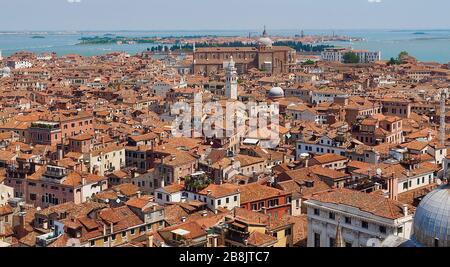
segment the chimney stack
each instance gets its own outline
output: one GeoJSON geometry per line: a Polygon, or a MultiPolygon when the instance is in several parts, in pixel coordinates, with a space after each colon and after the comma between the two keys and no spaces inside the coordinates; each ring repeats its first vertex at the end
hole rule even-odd
{"type": "Polygon", "coordinates": [[[5,228],[4,221],[2,221],[4,220],[0,221],[0,235],[4,235],[6,231],[5,228]]]}
{"type": "Polygon", "coordinates": [[[147,242],[148,240],[147,247],[153,247],[153,241],[154,239],[153,234],[148,236],[148,239],[147,242]]]}
{"type": "Polygon", "coordinates": [[[389,198],[392,200],[397,200],[398,196],[398,177],[397,179],[393,173],[392,176],[388,181],[388,188],[389,198]]]}
{"type": "Polygon", "coordinates": [[[408,216],[408,206],[409,205],[405,204],[403,206],[403,212],[404,216],[408,216]]]}
{"type": "Polygon", "coordinates": [[[19,210],[20,210],[18,214],[18,222],[21,229],[24,229],[25,225],[25,217],[27,213],[26,214],[25,208],[23,204],[19,204],[19,210]]]}

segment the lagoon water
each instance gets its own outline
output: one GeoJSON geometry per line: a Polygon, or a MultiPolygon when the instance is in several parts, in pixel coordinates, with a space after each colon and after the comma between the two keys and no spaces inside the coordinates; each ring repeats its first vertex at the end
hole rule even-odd
{"type": "MultiPolygon", "coordinates": [[[[253,35],[259,34],[259,30],[222,31],[207,30],[209,31],[144,31],[96,32],[75,32],[71,33],[61,32],[32,32],[28,33],[22,32],[0,32],[0,49],[5,57],[16,52],[25,50],[37,53],[48,52],[55,52],[59,55],[72,54],[77,54],[88,56],[104,54],[116,51],[123,51],[131,54],[135,54],[151,48],[154,44],[143,44],[123,45],[111,44],[89,45],[77,45],[82,37],[104,36],[106,34],[112,34],[117,36],[136,37],[155,37],[207,35],[232,36],[248,36],[250,31],[253,35]],[[31,38],[38,35],[46,38],[31,38]]],[[[332,42],[333,45],[351,47],[358,49],[380,50],[384,59],[397,56],[402,51],[407,51],[422,61],[435,61],[443,63],[450,63],[450,30],[335,30],[333,34],[345,36],[364,38],[364,41],[352,42],[332,42]]],[[[270,34],[278,36],[293,36],[301,31],[286,30],[272,30],[270,34]]],[[[334,31],[328,30],[305,30],[305,35],[331,35],[334,31]]]]}

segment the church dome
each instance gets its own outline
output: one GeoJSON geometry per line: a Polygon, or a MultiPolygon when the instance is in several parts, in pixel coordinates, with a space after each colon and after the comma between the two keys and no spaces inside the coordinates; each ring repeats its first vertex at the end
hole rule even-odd
{"type": "Polygon", "coordinates": [[[274,87],[272,88],[271,88],[268,94],[269,97],[272,98],[277,98],[284,97],[284,90],[280,87],[274,87]]]}
{"type": "Polygon", "coordinates": [[[432,247],[436,246],[436,241],[439,247],[450,247],[450,185],[447,184],[442,186],[425,196],[416,209],[414,221],[414,237],[417,242],[425,246],[432,247]]]}
{"type": "Polygon", "coordinates": [[[273,43],[273,41],[268,37],[263,37],[259,39],[259,43],[262,45],[263,45],[267,47],[272,47],[273,43]]]}

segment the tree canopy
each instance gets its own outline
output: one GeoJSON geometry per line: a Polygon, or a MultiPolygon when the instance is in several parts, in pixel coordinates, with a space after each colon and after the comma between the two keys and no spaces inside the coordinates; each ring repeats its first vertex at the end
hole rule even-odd
{"type": "Polygon", "coordinates": [[[360,59],[358,55],[353,52],[348,52],[346,53],[345,53],[343,57],[344,63],[355,64],[355,63],[359,63],[360,61],[360,59]]]}
{"type": "Polygon", "coordinates": [[[401,58],[405,56],[409,56],[409,53],[407,51],[404,51],[400,52],[398,57],[401,58]]]}
{"type": "Polygon", "coordinates": [[[400,52],[397,58],[391,57],[391,58],[388,63],[388,65],[400,65],[405,63],[403,59],[405,57],[409,56],[409,53],[405,51],[401,51],[403,52],[400,52]]]}
{"type": "Polygon", "coordinates": [[[305,60],[307,61],[303,62],[303,65],[313,65],[316,63],[312,60],[305,60]]]}

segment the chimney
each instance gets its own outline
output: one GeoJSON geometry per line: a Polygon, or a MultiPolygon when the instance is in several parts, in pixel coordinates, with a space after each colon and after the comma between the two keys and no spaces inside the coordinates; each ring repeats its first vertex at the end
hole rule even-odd
{"type": "Polygon", "coordinates": [[[398,194],[398,177],[397,179],[393,173],[392,176],[388,181],[388,186],[389,198],[392,200],[397,200],[398,194]]]}
{"type": "Polygon", "coordinates": [[[184,222],[186,222],[187,219],[184,215],[182,218],[181,216],[181,221],[184,222]]]}
{"type": "Polygon", "coordinates": [[[84,177],[82,177],[82,182],[81,180],[83,186],[84,185],[86,184],[86,178],[84,177]]]}
{"type": "Polygon", "coordinates": [[[409,205],[405,204],[403,206],[403,212],[404,216],[408,216],[408,206],[409,205]]]}
{"type": "Polygon", "coordinates": [[[4,235],[6,231],[5,228],[4,221],[2,221],[4,220],[0,221],[0,235],[4,235]]]}
{"type": "Polygon", "coordinates": [[[154,234],[148,236],[147,244],[147,247],[153,247],[153,243],[154,239],[153,235],[154,234]]]}
{"type": "Polygon", "coordinates": [[[63,158],[63,148],[58,148],[57,152],[57,156],[58,160],[62,160],[63,158]]]}
{"type": "Polygon", "coordinates": [[[20,213],[19,211],[18,215],[19,219],[19,223],[20,229],[24,229],[25,225],[25,217],[27,213],[25,212],[25,208],[23,204],[19,204],[20,213]]]}

